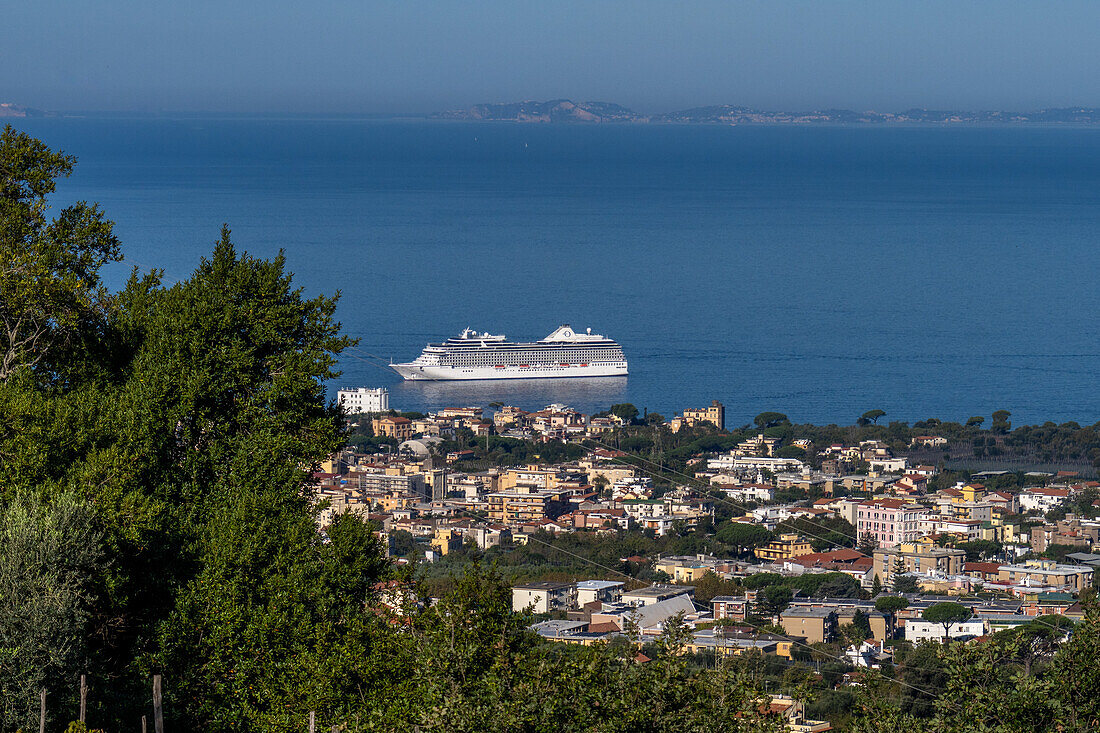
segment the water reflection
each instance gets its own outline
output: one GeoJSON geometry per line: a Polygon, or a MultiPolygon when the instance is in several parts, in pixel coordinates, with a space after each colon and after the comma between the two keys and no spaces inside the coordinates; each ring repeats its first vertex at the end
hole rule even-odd
{"type": "Polygon", "coordinates": [[[432,410],[450,406],[487,405],[493,402],[500,402],[529,410],[541,408],[552,403],[567,404],[583,411],[597,404],[601,410],[613,403],[621,401],[626,391],[627,377],[553,379],[461,381],[404,381],[390,388],[391,404],[397,409],[413,409],[432,410]]]}

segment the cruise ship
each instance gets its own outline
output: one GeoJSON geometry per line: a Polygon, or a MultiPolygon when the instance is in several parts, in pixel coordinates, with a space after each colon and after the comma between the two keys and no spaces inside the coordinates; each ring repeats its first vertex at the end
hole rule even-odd
{"type": "Polygon", "coordinates": [[[408,363],[391,364],[392,368],[407,381],[435,381],[623,376],[628,374],[627,362],[620,345],[607,337],[591,333],[591,328],[580,334],[566,323],[538,342],[511,342],[503,335],[493,335],[466,328],[459,336],[437,344],[428,344],[420,356],[408,363]]]}

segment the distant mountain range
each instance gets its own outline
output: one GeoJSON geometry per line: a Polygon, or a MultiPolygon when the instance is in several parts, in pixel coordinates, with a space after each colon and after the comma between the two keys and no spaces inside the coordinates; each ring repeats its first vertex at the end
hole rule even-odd
{"type": "Polygon", "coordinates": [[[539,122],[628,122],[645,121],[644,117],[618,104],[605,102],[586,102],[576,103],[570,100],[560,99],[543,102],[530,101],[496,104],[479,104],[465,110],[450,111],[434,115],[434,117],[448,119],[499,121],[539,122]]]}
{"type": "Polygon", "coordinates": [[[480,104],[464,110],[447,111],[432,116],[438,119],[548,123],[563,122],[584,123],[619,122],[642,123],[719,124],[882,124],[886,123],[979,124],[1007,123],[1020,124],[1062,124],[1085,125],[1100,124],[1100,108],[1085,108],[1081,107],[1045,109],[1031,112],[930,110],[915,108],[896,113],[827,109],[802,112],[767,111],[729,105],[706,106],[653,115],[640,114],[618,104],[606,102],[576,102],[566,99],[544,101],[530,101],[496,104],[480,104]]]}
{"type": "Polygon", "coordinates": [[[22,106],[11,103],[0,103],[0,118],[16,118],[37,117],[50,116],[50,114],[41,110],[22,106]]]}

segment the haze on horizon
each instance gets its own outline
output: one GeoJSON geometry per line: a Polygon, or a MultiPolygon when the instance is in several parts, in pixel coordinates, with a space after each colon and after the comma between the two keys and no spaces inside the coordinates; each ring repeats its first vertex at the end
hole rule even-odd
{"type": "Polygon", "coordinates": [[[228,3],[218,1],[108,0],[98,3],[41,0],[8,5],[0,32],[0,100],[51,110],[224,112],[239,113],[425,113],[489,102],[560,98],[614,101],[645,113],[724,103],[788,110],[837,107],[894,111],[910,108],[1035,110],[1043,107],[1100,106],[1099,3],[1080,0],[1060,2],[855,0],[843,3],[786,0],[667,2],[656,0],[565,0],[537,3],[506,0],[415,2],[347,1],[228,3]]]}

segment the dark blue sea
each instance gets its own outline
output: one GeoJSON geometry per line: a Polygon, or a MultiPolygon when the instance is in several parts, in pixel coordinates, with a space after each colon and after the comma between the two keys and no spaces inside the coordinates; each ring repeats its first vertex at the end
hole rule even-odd
{"type": "Polygon", "coordinates": [[[727,422],[736,426],[765,410],[781,410],[797,421],[850,423],[865,410],[883,408],[892,420],[960,419],[1008,408],[1014,422],[1099,421],[1100,130],[1040,128],[721,127],[693,126],[557,126],[338,120],[37,119],[15,125],[80,158],[76,172],[59,190],[58,201],[96,199],[116,222],[128,263],[109,269],[111,286],[120,287],[130,266],[165,268],[169,280],[188,276],[228,222],[238,247],[264,257],[285,250],[296,279],[310,293],[342,291],[339,318],[362,345],[343,359],[341,385],[389,386],[394,407],[416,410],[503,400],[529,409],[560,401],[590,412],[624,400],[666,415],[719,398],[727,407],[727,422]],[[429,340],[442,340],[468,326],[524,340],[539,339],[563,322],[612,336],[623,345],[631,365],[628,379],[403,384],[382,362],[412,360],[429,340]]]}

